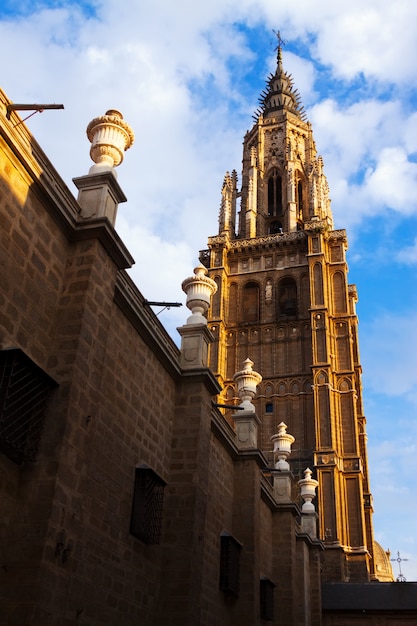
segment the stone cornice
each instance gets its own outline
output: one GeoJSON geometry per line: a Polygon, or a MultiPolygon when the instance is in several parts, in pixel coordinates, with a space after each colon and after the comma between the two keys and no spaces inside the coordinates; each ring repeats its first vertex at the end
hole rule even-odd
{"type": "Polygon", "coordinates": [[[224,417],[222,413],[216,408],[213,408],[212,413],[211,429],[213,433],[226,449],[234,460],[238,455],[238,449],[236,443],[236,434],[234,430],[224,417]]]}
{"type": "Polygon", "coordinates": [[[221,390],[221,388],[217,381],[217,380],[212,371],[207,367],[198,367],[198,368],[186,370],[182,369],[181,372],[181,380],[193,379],[193,381],[198,382],[204,383],[209,393],[213,396],[219,394],[221,390]]]}
{"type": "Polygon", "coordinates": [[[298,231],[291,233],[286,233],[275,235],[269,235],[248,239],[231,239],[226,235],[221,235],[209,237],[208,244],[211,247],[220,246],[224,247],[228,250],[235,250],[237,251],[249,248],[253,249],[269,245],[276,246],[282,244],[288,244],[304,240],[307,237],[303,231],[298,231]]]}
{"type": "Polygon", "coordinates": [[[69,241],[78,241],[92,239],[98,239],[114,262],[118,269],[124,269],[129,268],[134,264],[134,260],[128,250],[108,219],[105,217],[84,220],[73,225],[73,229],[68,234],[69,241]]]}
{"type": "Polygon", "coordinates": [[[154,353],[170,374],[176,378],[180,378],[181,372],[179,364],[179,359],[180,351],[150,307],[146,305],[144,297],[125,271],[121,270],[118,273],[115,289],[114,300],[146,343],[154,353]]]}

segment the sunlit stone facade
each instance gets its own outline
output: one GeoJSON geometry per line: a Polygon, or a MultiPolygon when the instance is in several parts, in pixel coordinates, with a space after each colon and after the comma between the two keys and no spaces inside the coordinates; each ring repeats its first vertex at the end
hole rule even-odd
{"type": "Polygon", "coordinates": [[[326,545],[324,580],[372,580],[376,576],[373,555],[372,502],[369,483],[358,342],[355,286],[348,283],[347,240],[345,230],[334,230],[327,181],[323,171],[323,160],[317,153],[311,126],[307,121],[291,78],[284,71],[279,47],[276,72],[269,77],[253,127],[243,138],[243,167],[240,187],[236,171],[225,176],[222,192],[218,234],[209,238],[208,248],[201,256],[218,288],[213,298],[208,324],[215,337],[209,363],[223,388],[219,401],[230,404],[236,395],[233,377],[243,359],[249,356],[262,376],[254,404],[260,420],[258,428],[259,448],[271,459],[271,437],[283,420],[296,440],[291,457],[291,470],[300,480],[307,466],[313,468],[318,481],[319,535],[326,545]]]}

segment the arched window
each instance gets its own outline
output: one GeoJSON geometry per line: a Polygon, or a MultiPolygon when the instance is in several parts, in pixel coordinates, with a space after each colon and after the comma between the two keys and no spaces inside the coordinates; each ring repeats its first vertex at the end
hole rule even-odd
{"type": "Polygon", "coordinates": [[[254,322],[259,320],[259,306],[260,298],[259,294],[260,290],[258,284],[254,282],[249,282],[243,287],[242,292],[242,321],[254,322]]]}
{"type": "Polygon", "coordinates": [[[282,180],[276,168],[274,168],[271,173],[268,179],[268,196],[267,200],[268,204],[268,216],[278,216],[282,215],[282,180]]]}
{"type": "Polygon", "coordinates": [[[278,308],[280,315],[291,316],[296,316],[297,312],[297,288],[295,280],[291,278],[284,278],[279,282],[278,289],[278,308]]]}

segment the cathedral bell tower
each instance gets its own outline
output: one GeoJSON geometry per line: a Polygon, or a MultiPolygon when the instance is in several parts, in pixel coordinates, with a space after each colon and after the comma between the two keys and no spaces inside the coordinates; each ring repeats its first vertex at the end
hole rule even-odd
{"type": "Polygon", "coordinates": [[[253,127],[244,137],[241,190],[236,172],[226,173],[222,189],[218,235],[208,238],[208,249],[201,252],[200,259],[217,285],[209,313],[208,327],[216,338],[210,348],[210,365],[224,390],[218,401],[230,405],[237,396],[233,376],[245,359],[249,357],[262,377],[254,403],[260,420],[258,445],[269,460],[272,452],[271,438],[284,420],[295,439],[291,460],[291,471],[302,480],[305,467],[313,467],[318,486],[319,536],[325,543],[323,581],[365,581],[375,579],[372,503],[368,478],[365,421],[362,404],[361,375],[358,347],[355,285],[348,285],[346,257],[347,243],[345,230],[334,230],[327,181],[323,171],[323,160],[317,153],[312,132],[291,77],[283,70],[281,45],[278,45],[276,72],[268,77],[253,127]]]}

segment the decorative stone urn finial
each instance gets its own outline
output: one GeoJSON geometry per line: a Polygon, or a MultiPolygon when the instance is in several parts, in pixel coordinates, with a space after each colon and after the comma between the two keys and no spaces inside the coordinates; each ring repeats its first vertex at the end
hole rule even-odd
{"type": "Polygon", "coordinates": [[[194,276],[185,279],[182,283],[182,289],[187,295],[186,306],[191,310],[192,314],[187,320],[187,324],[202,324],[207,325],[207,321],[204,315],[209,308],[211,296],[217,291],[217,283],[207,276],[207,269],[201,264],[194,269],[194,276]]]}
{"type": "Polygon", "coordinates": [[[123,161],[124,151],[130,148],[134,141],[134,134],[130,126],[123,120],[123,116],[119,111],[111,109],[107,111],[105,115],[96,118],[91,121],[87,128],[87,136],[91,143],[90,155],[95,164],[90,169],[89,173],[93,174],[111,170],[116,167],[123,161]]]}
{"type": "Polygon", "coordinates": [[[290,467],[287,461],[288,456],[291,454],[291,446],[295,439],[294,437],[286,432],[287,426],[283,421],[278,426],[278,433],[271,437],[274,447],[273,451],[274,455],[274,459],[277,459],[275,463],[275,468],[281,471],[289,471],[290,467]]]}
{"type": "Polygon", "coordinates": [[[308,467],[304,472],[305,478],[297,482],[301,489],[301,496],[304,501],[302,508],[302,512],[310,514],[315,513],[315,508],[312,501],[316,494],[315,490],[318,485],[319,484],[317,480],[311,478],[312,472],[308,467]]]}
{"type": "Polygon", "coordinates": [[[255,413],[255,408],[251,401],[256,393],[256,386],[262,381],[262,377],[258,372],[253,371],[252,367],[254,364],[248,357],[243,363],[243,369],[233,376],[233,380],[237,383],[237,392],[241,402],[240,406],[244,408],[245,411],[255,413]]]}

